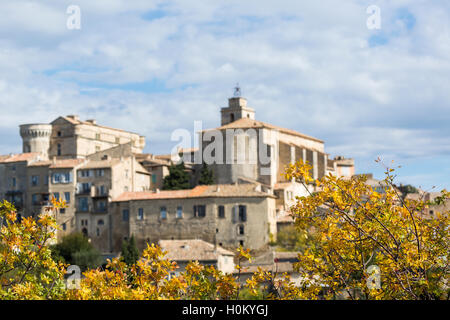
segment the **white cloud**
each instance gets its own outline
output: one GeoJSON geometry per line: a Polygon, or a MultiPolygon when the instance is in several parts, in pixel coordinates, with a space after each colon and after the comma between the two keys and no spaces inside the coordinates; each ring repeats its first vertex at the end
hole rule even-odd
{"type": "MultiPolygon", "coordinates": [[[[298,130],[325,140],[327,149],[330,153],[357,157],[357,164],[364,165],[381,154],[397,159],[421,158],[427,155],[449,159],[450,83],[450,5],[444,1],[374,1],[381,7],[382,30],[376,31],[366,29],[366,4],[359,1],[338,2],[334,1],[309,2],[289,1],[161,1],[89,0],[75,1],[82,9],[82,29],[68,31],[65,26],[66,8],[71,1],[47,1],[33,5],[30,1],[17,0],[0,4],[0,109],[5,117],[0,130],[17,130],[17,139],[1,145],[2,149],[14,149],[19,140],[17,127],[20,123],[48,121],[60,114],[78,113],[84,118],[96,118],[101,123],[139,132],[147,136],[149,151],[166,152],[171,149],[170,134],[173,129],[183,127],[191,129],[194,120],[204,120],[204,126],[218,126],[220,108],[225,105],[235,83],[239,82],[250,105],[256,109],[258,119],[298,130]],[[406,11],[416,19],[412,29],[398,17],[399,10],[406,11]],[[369,38],[374,35],[384,37],[386,43],[371,48],[369,38]]],[[[421,169],[425,175],[430,169],[424,165],[421,169]]]]}

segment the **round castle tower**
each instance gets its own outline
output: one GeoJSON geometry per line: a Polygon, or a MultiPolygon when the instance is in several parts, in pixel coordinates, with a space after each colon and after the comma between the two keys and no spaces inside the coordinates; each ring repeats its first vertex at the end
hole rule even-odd
{"type": "Polygon", "coordinates": [[[23,153],[33,152],[37,152],[42,154],[47,158],[50,145],[50,138],[52,130],[52,125],[48,124],[25,124],[20,126],[20,134],[22,138],[23,142],[23,153]]]}

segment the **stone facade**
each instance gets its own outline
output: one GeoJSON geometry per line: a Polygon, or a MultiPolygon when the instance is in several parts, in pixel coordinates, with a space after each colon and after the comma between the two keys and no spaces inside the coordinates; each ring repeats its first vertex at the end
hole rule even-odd
{"type": "Polygon", "coordinates": [[[247,184],[243,185],[223,185],[199,186],[191,190],[150,192],[125,193],[115,200],[113,206],[113,225],[115,230],[122,230],[114,235],[114,251],[120,250],[122,242],[125,237],[134,236],[140,249],[144,248],[147,243],[154,243],[160,240],[200,239],[227,248],[232,248],[242,245],[254,249],[260,248],[268,244],[272,233],[276,238],[276,225],[275,196],[269,192],[257,191],[258,185],[247,184]]]}

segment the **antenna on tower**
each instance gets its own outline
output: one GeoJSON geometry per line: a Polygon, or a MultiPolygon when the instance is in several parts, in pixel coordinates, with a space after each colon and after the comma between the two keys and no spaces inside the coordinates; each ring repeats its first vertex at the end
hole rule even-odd
{"type": "Polygon", "coordinates": [[[240,89],[239,83],[237,83],[235,88],[234,89],[234,97],[241,97],[241,87],[240,89]]]}

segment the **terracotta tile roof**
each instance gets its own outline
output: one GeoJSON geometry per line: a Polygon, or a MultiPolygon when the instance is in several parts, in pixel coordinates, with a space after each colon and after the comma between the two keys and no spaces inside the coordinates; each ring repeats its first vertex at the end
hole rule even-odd
{"type": "Polygon", "coordinates": [[[91,160],[89,161],[85,164],[80,167],[80,169],[88,169],[105,168],[109,168],[116,165],[120,163],[120,160],[118,159],[110,159],[108,160],[91,160]]]}
{"type": "Polygon", "coordinates": [[[38,153],[23,153],[19,154],[15,154],[7,156],[3,156],[6,158],[0,159],[0,162],[5,163],[20,162],[32,160],[38,158],[40,154],[38,153]]]}
{"type": "Polygon", "coordinates": [[[54,169],[59,168],[73,168],[81,164],[86,160],[84,159],[59,159],[61,160],[52,161],[50,168],[54,169]]]}
{"type": "Polygon", "coordinates": [[[233,252],[226,250],[220,247],[219,246],[215,249],[213,244],[201,240],[195,239],[197,240],[160,240],[159,244],[164,251],[167,251],[167,255],[165,257],[171,260],[176,261],[213,261],[218,259],[219,255],[234,256],[233,252]]]}
{"type": "Polygon", "coordinates": [[[268,193],[255,190],[257,186],[253,184],[230,184],[226,185],[202,185],[198,186],[193,189],[184,190],[180,190],[152,192],[125,192],[112,201],[118,202],[122,201],[139,200],[171,199],[194,198],[221,197],[270,197],[274,198],[276,197],[268,193]]]}
{"type": "Polygon", "coordinates": [[[294,130],[284,128],[263,122],[247,118],[242,118],[235,121],[214,129],[203,130],[203,131],[216,130],[232,129],[261,128],[265,128],[279,131],[286,134],[298,136],[306,139],[315,141],[323,143],[325,141],[303,134],[298,132],[294,130]]]}
{"type": "Polygon", "coordinates": [[[48,160],[45,160],[41,161],[36,161],[30,164],[29,163],[29,167],[47,166],[50,166],[52,163],[52,161],[48,160]]]}

